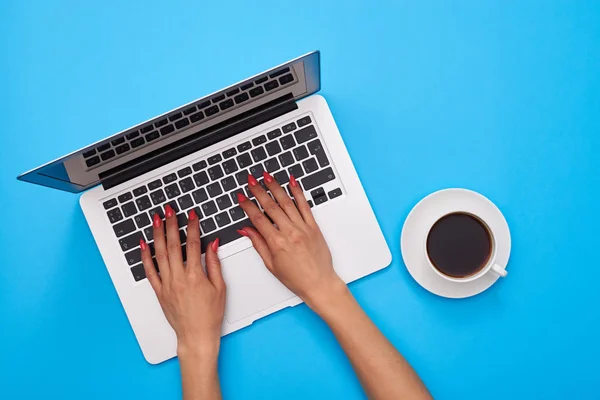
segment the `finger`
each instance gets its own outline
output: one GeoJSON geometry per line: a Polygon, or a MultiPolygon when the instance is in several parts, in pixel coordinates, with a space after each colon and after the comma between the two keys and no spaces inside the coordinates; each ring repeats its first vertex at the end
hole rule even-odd
{"type": "Polygon", "coordinates": [[[302,216],[301,216],[292,199],[288,195],[287,193],[281,186],[270,174],[265,171],[263,174],[265,183],[275,198],[280,207],[286,214],[291,221],[297,223],[303,222],[302,216]]]}
{"type": "Polygon", "coordinates": [[[179,232],[177,219],[173,209],[168,203],[165,207],[165,219],[167,243],[167,248],[169,263],[171,270],[171,274],[174,276],[183,272],[183,262],[179,232]]]}
{"type": "Polygon", "coordinates": [[[245,227],[236,231],[241,235],[247,237],[251,240],[253,246],[263,260],[264,263],[269,270],[271,270],[272,262],[272,254],[270,249],[265,239],[257,230],[250,227],[245,227]]]}
{"type": "Polygon", "coordinates": [[[171,273],[170,268],[168,257],[166,241],[164,230],[164,224],[159,214],[157,212],[153,217],[153,232],[154,244],[156,256],[156,260],[158,264],[162,279],[169,279],[171,273]]]}
{"type": "Polygon", "coordinates": [[[289,186],[295,201],[296,201],[297,208],[306,223],[311,226],[315,226],[317,225],[313,215],[310,207],[305,197],[303,192],[294,176],[290,174],[290,181],[289,186]]]}
{"type": "Polygon", "coordinates": [[[157,272],[153,262],[151,252],[146,242],[142,239],[140,239],[140,248],[142,261],[147,279],[155,292],[158,296],[161,289],[162,282],[160,277],[157,272]]]}
{"type": "Polygon", "coordinates": [[[274,235],[278,234],[277,230],[264,214],[259,209],[254,202],[250,201],[246,196],[241,193],[237,193],[237,196],[239,205],[244,211],[252,223],[265,238],[269,238],[274,236],[274,235]]]}
{"type": "Polygon", "coordinates": [[[196,213],[193,209],[189,211],[187,233],[186,249],[187,255],[187,270],[191,272],[196,272],[197,268],[201,268],[201,252],[200,231],[198,218],[196,213]]]}
{"type": "Polygon", "coordinates": [[[248,175],[248,185],[250,190],[256,198],[264,210],[271,218],[278,227],[279,229],[283,230],[291,226],[291,221],[279,206],[263,188],[252,175],[248,175]]]}
{"type": "Polygon", "coordinates": [[[219,290],[225,290],[225,284],[222,273],[221,264],[217,254],[218,249],[219,245],[219,238],[216,238],[207,248],[205,257],[206,263],[206,267],[207,275],[213,286],[219,290]]]}

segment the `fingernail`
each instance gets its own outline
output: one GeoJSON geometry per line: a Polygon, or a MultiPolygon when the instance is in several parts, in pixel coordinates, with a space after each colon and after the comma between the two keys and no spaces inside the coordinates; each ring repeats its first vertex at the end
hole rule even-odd
{"type": "Polygon", "coordinates": [[[251,186],[256,186],[258,183],[256,179],[251,175],[249,173],[248,178],[248,184],[251,186]]]}
{"type": "Polygon", "coordinates": [[[153,223],[154,227],[158,227],[157,228],[161,226],[161,222],[162,222],[160,217],[157,212],[153,217],[153,223]]]}
{"type": "Polygon", "coordinates": [[[248,232],[243,229],[237,229],[237,233],[241,235],[242,236],[248,237],[249,236],[248,232]]]}
{"type": "Polygon", "coordinates": [[[190,210],[188,219],[190,220],[194,220],[197,219],[197,215],[193,209],[191,210],[190,210]]]}
{"type": "Polygon", "coordinates": [[[211,245],[211,248],[213,252],[217,252],[219,245],[219,238],[217,237],[213,242],[211,245]]]}
{"type": "Polygon", "coordinates": [[[249,199],[243,194],[238,192],[237,195],[238,204],[239,203],[241,203],[249,199]]]}
{"type": "Polygon", "coordinates": [[[266,183],[271,183],[273,181],[273,177],[266,171],[264,171],[263,174],[264,179],[266,183]]]}
{"type": "Polygon", "coordinates": [[[289,179],[290,181],[290,185],[293,187],[298,187],[298,184],[294,176],[292,175],[291,174],[289,179]]]}
{"type": "Polygon", "coordinates": [[[142,239],[140,239],[140,247],[142,251],[145,251],[147,249],[147,245],[145,241],[142,239]]]}
{"type": "Polygon", "coordinates": [[[165,216],[168,218],[173,216],[174,212],[170,205],[168,203],[165,207],[165,216]]]}

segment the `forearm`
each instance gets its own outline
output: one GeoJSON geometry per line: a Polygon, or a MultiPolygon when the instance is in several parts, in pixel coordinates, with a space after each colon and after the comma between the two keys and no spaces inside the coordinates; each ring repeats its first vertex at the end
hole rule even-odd
{"type": "Polygon", "coordinates": [[[427,390],[415,372],[401,355],[383,335],[361,308],[345,285],[341,285],[316,302],[309,302],[309,306],[319,314],[332,330],[349,359],[369,398],[376,399],[432,399],[427,390]]]}
{"type": "Polygon", "coordinates": [[[218,346],[214,349],[205,349],[201,350],[180,346],[178,349],[178,356],[181,368],[183,400],[192,400],[205,399],[212,400],[221,399],[221,394],[218,373],[218,346]]]}

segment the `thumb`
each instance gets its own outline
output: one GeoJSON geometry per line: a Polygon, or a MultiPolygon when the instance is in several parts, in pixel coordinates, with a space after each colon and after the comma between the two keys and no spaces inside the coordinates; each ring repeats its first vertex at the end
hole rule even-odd
{"type": "Polygon", "coordinates": [[[207,276],[211,282],[217,289],[221,290],[225,290],[225,284],[222,273],[221,264],[217,254],[219,243],[219,237],[207,246],[205,256],[207,276]]]}
{"type": "Polygon", "coordinates": [[[261,257],[266,267],[272,272],[272,254],[268,245],[266,241],[262,235],[255,229],[250,227],[245,227],[236,231],[241,235],[248,237],[251,241],[255,249],[261,257]]]}

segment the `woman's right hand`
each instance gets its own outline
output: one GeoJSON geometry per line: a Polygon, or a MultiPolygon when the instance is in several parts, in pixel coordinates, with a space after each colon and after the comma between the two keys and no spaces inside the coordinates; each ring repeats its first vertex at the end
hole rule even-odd
{"type": "Polygon", "coordinates": [[[287,193],[271,175],[264,172],[264,182],[276,200],[275,202],[251,174],[248,178],[249,188],[262,207],[277,226],[273,225],[258,207],[244,195],[238,194],[239,204],[256,228],[246,227],[238,231],[241,235],[249,237],[254,247],[271,273],[312,308],[317,308],[327,301],[328,296],[347,288],[334,270],[330,251],[316,222],[302,190],[293,176],[290,176],[290,188],[296,203],[289,197],[287,193]]]}

